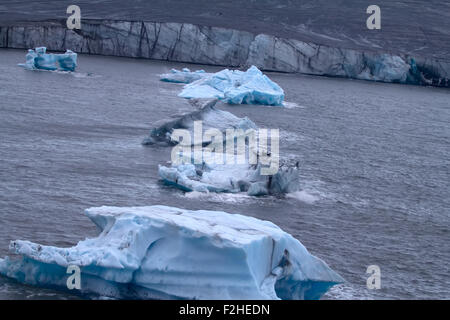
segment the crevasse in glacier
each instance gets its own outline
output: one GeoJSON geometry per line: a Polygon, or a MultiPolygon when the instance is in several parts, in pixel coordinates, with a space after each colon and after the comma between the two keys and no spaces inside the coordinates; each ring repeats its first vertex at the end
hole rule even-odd
{"type": "Polygon", "coordinates": [[[53,70],[70,71],[75,71],[77,64],[77,54],[71,51],[72,50],[68,50],[63,54],[50,54],[46,53],[46,47],[38,47],[34,50],[29,48],[26,58],[26,62],[18,65],[30,70],[35,70],[37,69],[55,71],[53,70]]]}
{"type": "Polygon", "coordinates": [[[160,75],[160,79],[161,81],[177,83],[183,83],[188,84],[200,79],[209,75],[209,73],[207,73],[203,70],[197,70],[193,72],[192,72],[187,68],[183,68],[182,70],[172,69],[171,69],[169,73],[162,74],[160,75]]]}
{"type": "Polygon", "coordinates": [[[10,258],[0,259],[0,274],[27,284],[65,289],[69,276],[66,272],[69,266],[80,267],[81,294],[96,294],[114,298],[201,299],[319,299],[331,286],[345,281],[323,261],[310,254],[300,242],[271,222],[237,214],[206,210],[193,211],[166,206],[130,207],[104,207],[86,209],[86,215],[102,230],[98,237],[81,241],[75,247],[63,248],[41,245],[27,241],[11,241],[10,251],[21,256],[17,259],[10,258]]]}
{"type": "Polygon", "coordinates": [[[229,104],[256,104],[282,106],[284,98],[284,91],[279,85],[272,81],[256,67],[252,66],[247,71],[233,70],[226,69],[202,78],[192,83],[186,85],[179,96],[185,98],[218,98],[229,104]]]}

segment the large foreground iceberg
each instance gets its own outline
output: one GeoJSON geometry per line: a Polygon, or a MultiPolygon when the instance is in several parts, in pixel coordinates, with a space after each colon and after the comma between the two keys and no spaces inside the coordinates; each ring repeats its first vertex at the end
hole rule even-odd
{"type": "Polygon", "coordinates": [[[247,71],[231,70],[226,69],[202,78],[185,86],[179,96],[185,98],[218,98],[230,104],[257,104],[282,106],[284,98],[284,91],[279,85],[272,81],[256,67],[252,66],[247,71]]]}
{"type": "Polygon", "coordinates": [[[63,54],[50,54],[46,53],[46,47],[39,47],[34,50],[29,49],[26,57],[26,64],[18,64],[27,69],[31,70],[35,70],[37,69],[55,71],[53,70],[68,71],[74,71],[77,66],[77,54],[71,51],[72,50],[68,50],[63,54]]]}
{"type": "Polygon", "coordinates": [[[197,70],[193,72],[192,72],[187,68],[183,68],[182,70],[172,69],[171,69],[169,73],[162,74],[160,75],[160,79],[161,81],[177,83],[183,83],[188,84],[207,76],[211,74],[207,73],[203,70],[197,70]]]}
{"type": "MultiPolygon", "coordinates": [[[[188,100],[195,110],[181,114],[174,115],[169,119],[160,120],[156,122],[151,130],[150,135],[143,140],[143,145],[162,144],[175,144],[179,142],[173,140],[172,133],[177,129],[184,129],[189,131],[192,137],[194,134],[194,123],[201,120],[202,126],[202,133],[213,128],[225,133],[226,129],[241,129],[245,131],[251,129],[257,129],[256,125],[246,117],[242,118],[237,117],[229,112],[218,109],[215,106],[218,101],[217,99],[192,99],[188,100]]],[[[209,141],[203,141],[206,145],[209,141]]]]}
{"type": "Polygon", "coordinates": [[[272,223],[241,215],[214,211],[193,211],[163,206],[142,207],[100,207],[86,210],[86,214],[102,231],[97,238],[87,239],[70,248],[53,247],[20,240],[11,242],[10,250],[22,257],[18,259],[0,259],[0,274],[27,284],[67,289],[68,278],[67,269],[76,266],[80,268],[81,294],[93,293],[104,296],[117,298],[196,299],[318,299],[332,286],[344,280],[327,266],[325,262],[310,254],[300,242],[272,223]]]}

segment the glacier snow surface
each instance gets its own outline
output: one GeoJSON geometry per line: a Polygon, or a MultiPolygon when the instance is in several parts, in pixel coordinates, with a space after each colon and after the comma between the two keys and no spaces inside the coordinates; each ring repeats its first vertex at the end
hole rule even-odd
{"type": "Polygon", "coordinates": [[[204,210],[194,211],[164,206],[132,207],[102,207],[86,209],[86,215],[102,230],[98,237],[81,241],[72,248],[60,248],[19,240],[10,242],[10,251],[20,257],[0,259],[0,274],[10,277],[27,284],[65,289],[70,275],[66,273],[69,266],[78,266],[81,271],[81,293],[120,298],[197,299],[318,299],[332,286],[344,280],[327,266],[325,262],[310,254],[300,242],[271,222],[237,214],[204,210]]]}

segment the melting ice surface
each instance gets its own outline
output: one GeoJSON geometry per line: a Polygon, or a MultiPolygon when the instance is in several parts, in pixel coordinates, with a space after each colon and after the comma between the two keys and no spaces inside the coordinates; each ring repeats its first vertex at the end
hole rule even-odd
{"type": "Polygon", "coordinates": [[[210,75],[210,73],[207,73],[203,70],[197,70],[193,72],[191,72],[189,68],[184,68],[181,70],[172,69],[171,68],[170,73],[162,74],[160,75],[160,79],[161,81],[177,83],[184,83],[188,84],[200,79],[206,76],[210,75]]]}
{"type": "Polygon", "coordinates": [[[66,71],[74,71],[77,65],[77,54],[71,51],[72,50],[68,50],[63,54],[46,54],[46,47],[38,47],[34,50],[29,48],[26,58],[26,63],[18,65],[30,70],[35,70],[37,69],[53,71],[55,70],[66,71]]]}
{"type": "Polygon", "coordinates": [[[218,98],[230,104],[256,104],[282,106],[284,98],[284,91],[279,85],[272,81],[256,67],[252,66],[245,72],[238,70],[230,70],[226,69],[216,73],[203,77],[196,81],[186,85],[179,96],[185,98],[218,98]]]}
{"type": "Polygon", "coordinates": [[[300,242],[271,222],[237,214],[214,211],[194,211],[164,206],[132,207],[102,207],[86,209],[86,214],[102,231],[97,238],[80,241],[76,246],[69,248],[46,246],[22,240],[11,241],[10,251],[21,256],[17,259],[0,259],[0,273],[27,284],[65,289],[68,280],[67,267],[75,265],[81,268],[81,294],[95,293],[103,296],[120,298],[195,299],[319,299],[331,286],[344,281],[339,275],[329,268],[325,262],[310,254],[300,242]]]}

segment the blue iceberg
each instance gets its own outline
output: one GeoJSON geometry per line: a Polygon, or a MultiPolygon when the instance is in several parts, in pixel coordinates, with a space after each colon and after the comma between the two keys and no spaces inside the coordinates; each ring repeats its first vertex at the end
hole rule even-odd
{"type": "Polygon", "coordinates": [[[34,50],[29,48],[26,58],[26,64],[18,64],[26,69],[33,70],[38,70],[36,69],[52,71],[58,70],[63,71],[75,71],[77,64],[77,54],[71,51],[72,50],[68,50],[63,54],[50,54],[46,53],[46,47],[39,47],[34,50]]]}
{"type": "Polygon", "coordinates": [[[183,68],[182,70],[172,69],[171,68],[170,73],[161,74],[160,79],[161,81],[177,83],[183,83],[188,84],[198,80],[211,74],[207,73],[203,70],[197,70],[193,72],[192,72],[187,68],[183,68]]]}
{"type": "Polygon", "coordinates": [[[338,274],[328,267],[324,261],[310,254],[300,242],[271,222],[237,214],[206,210],[193,211],[166,206],[130,207],[104,207],[86,209],[86,215],[102,230],[98,237],[81,241],[75,247],[61,248],[19,240],[10,242],[10,251],[21,256],[17,259],[8,258],[0,259],[0,274],[31,285],[66,289],[69,279],[68,268],[79,267],[80,285],[79,293],[84,295],[95,294],[108,297],[130,299],[318,299],[332,286],[344,281],[338,274]]]}
{"type": "Polygon", "coordinates": [[[252,66],[247,71],[231,70],[226,69],[202,78],[192,83],[186,85],[179,96],[185,98],[216,98],[230,104],[257,104],[279,106],[283,106],[284,95],[284,91],[279,85],[272,81],[256,67],[252,66]]]}

